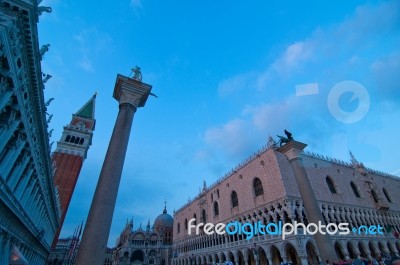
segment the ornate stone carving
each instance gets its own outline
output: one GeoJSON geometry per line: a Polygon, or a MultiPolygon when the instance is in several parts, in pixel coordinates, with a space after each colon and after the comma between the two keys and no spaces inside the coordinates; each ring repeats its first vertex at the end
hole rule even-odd
{"type": "Polygon", "coordinates": [[[43,55],[49,50],[50,44],[45,44],[47,45],[43,45],[40,49],[39,51],[40,55],[40,59],[42,60],[43,59],[43,55]]]}
{"type": "Polygon", "coordinates": [[[50,13],[52,12],[52,8],[50,7],[43,6],[39,6],[37,9],[37,15],[40,16],[43,12],[50,13]]]}
{"type": "Polygon", "coordinates": [[[43,79],[43,83],[45,83],[51,78],[53,77],[49,74],[42,74],[44,78],[43,79]]]}
{"type": "Polygon", "coordinates": [[[53,114],[50,114],[47,120],[47,123],[50,123],[53,117],[53,114]]]}
{"type": "Polygon", "coordinates": [[[270,136],[268,138],[267,147],[270,148],[276,149],[277,145],[276,141],[270,136]]]}
{"type": "Polygon", "coordinates": [[[54,99],[55,98],[50,98],[50,99],[46,101],[45,105],[46,107],[50,105],[50,104],[54,99]]]}
{"type": "Polygon", "coordinates": [[[8,84],[6,80],[7,79],[5,79],[1,77],[0,80],[0,94],[4,94],[7,90],[8,88],[8,84]]]}

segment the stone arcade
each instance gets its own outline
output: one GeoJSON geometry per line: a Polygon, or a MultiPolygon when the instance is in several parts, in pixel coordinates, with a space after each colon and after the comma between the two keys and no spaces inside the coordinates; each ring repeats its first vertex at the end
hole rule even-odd
{"type": "Polygon", "coordinates": [[[229,261],[241,265],[256,265],[279,264],[283,262],[291,262],[295,264],[318,264],[324,258],[335,260],[361,257],[370,258],[382,255],[399,255],[400,243],[398,237],[400,230],[400,185],[399,177],[369,169],[355,159],[351,153],[351,163],[302,151],[306,145],[292,140],[279,148],[271,138],[268,145],[262,148],[211,186],[206,187],[193,199],[176,211],[174,215],[174,241],[173,248],[174,254],[173,265],[182,265],[219,264],[229,261]],[[207,235],[203,233],[188,235],[188,220],[194,218],[199,222],[219,223],[240,222],[254,223],[261,221],[265,224],[283,222],[300,222],[307,224],[317,218],[326,223],[348,222],[351,228],[358,228],[362,225],[380,225],[384,227],[384,235],[368,235],[351,233],[347,235],[333,235],[321,239],[311,235],[289,235],[285,240],[275,235],[257,235],[250,240],[246,240],[244,235],[207,235]],[[297,165],[293,166],[294,159],[298,160],[297,165]],[[299,179],[297,174],[303,174],[299,179]]]}

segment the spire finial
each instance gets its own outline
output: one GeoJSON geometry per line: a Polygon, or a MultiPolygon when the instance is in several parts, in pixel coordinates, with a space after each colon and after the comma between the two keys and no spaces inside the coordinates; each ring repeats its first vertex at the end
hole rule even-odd
{"type": "Polygon", "coordinates": [[[167,212],[166,206],[167,204],[166,199],[164,202],[165,206],[164,207],[163,214],[166,214],[167,212]]]}
{"type": "Polygon", "coordinates": [[[150,231],[150,219],[149,217],[148,222],[146,227],[146,231],[150,231]]]}
{"type": "Polygon", "coordinates": [[[352,164],[353,163],[357,163],[358,162],[355,158],[351,151],[349,151],[350,156],[352,164]]]}

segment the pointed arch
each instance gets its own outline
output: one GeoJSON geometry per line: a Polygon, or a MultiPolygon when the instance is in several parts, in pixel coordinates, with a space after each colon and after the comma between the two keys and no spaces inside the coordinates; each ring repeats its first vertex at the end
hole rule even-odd
{"type": "Polygon", "coordinates": [[[236,192],[236,191],[233,190],[231,193],[231,202],[232,208],[237,207],[239,205],[238,200],[238,196],[236,192]]]}
{"type": "Polygon", "coordinates": [[[219,214],[219,206],[217,201],[215,201],[213,206],[214,210],[214,216],[218,216],[219,214]]]}
{"type": "Polygon", "coordinates": [[[255,179],[254,177],[253,184],[253,188],[255,197],[262,195],[263,195],[264,192],[263,189],[262,183],[260,179],[256,177],[255,179]]]}
{"type": "Polygon", "coordinates": [[[355,196],[359,198],[361,197],[359,191],[358,192],[358,187],[356,185],[352,180],[350,184],[352,189],[355,196]]]}
{"type": "Polygon", "coordinates": [[[337,191],[334,183],[331,177],[328,175],[326,178],[326,182],[331,193],[333,194],[337,194],[337,191]]]}
{"type": "Polygon", "coordinates": [[[371,195],[375,203],[378,203],[379,202],[378,197],[375,191],[373,190],[371,190],[371,195]]]}
{"type": "Polygon", "coordinates": [[[389,194],[385,188],[382,189],[384,194],[386,198],[389,203],[393,203],[392,202],[391,198],[389,194]]]}
{"type": "Polygon", "coordinates": [[[206,223],[207,220],[206,215],[206,210],[204,209],[202,209],[201,214],[201,220],[200,221],[204,223],[206,223]]]}

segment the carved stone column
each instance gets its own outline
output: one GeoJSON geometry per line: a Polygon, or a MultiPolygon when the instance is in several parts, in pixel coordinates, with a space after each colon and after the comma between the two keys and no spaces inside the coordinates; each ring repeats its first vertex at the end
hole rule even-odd
{"type": "Polygon", "coordinates": [[[113,96],[119,103],[119,111],[103,165],[90,210],[83,234],[75,265],[100,265],[104,263],[105,254],[116,200],[124,162],[134,115],[138,107],[143,107],[151,91],[151,86],[140,81],[135,80],[118,74],[115,86],[113,96]]]}
{"type": "MultiPolygon", "coordinates": [[[[292,167],[299,190],[301,195],[309,222],[312,223],[318,224],[318,220],[319,221],[323,222],[323,216],[321,212],[316,198],[315,193],[312,187],[306,171],[302,162],[300,155],[303,150],[307,145],[293,140],[276,150],[286,155],[292,167]]],[[[324,235],[317,233],[314,236],[320,255],[323,261],[329,260],[331,262],[337,259],[332,242],[328,234],[324,235]]]]}

